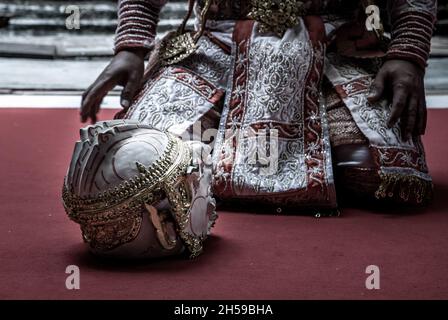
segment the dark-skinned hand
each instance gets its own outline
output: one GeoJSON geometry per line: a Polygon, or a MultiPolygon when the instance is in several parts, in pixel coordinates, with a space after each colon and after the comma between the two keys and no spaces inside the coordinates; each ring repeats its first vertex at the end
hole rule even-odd
{"type": "Polygon", "coordinates": [[[427,112],[424,84],[424,71],[414,63],[403,60],[387,60],[380,69],[372,86],[368,99],[371,102],[376,102],[385,97],[387,98],[392,105],[392,111],[388,123],[389,128],[393,127],[399,119],[403,139],[410,139],[412,135],[421,135],[425,133],[427,112]]]}
{"type": "Polygon", "coordinates": [[[124,87],[122,91],[120,100],[121,106],[125,109],[129,108],[132,101],[141,86],[144,70],[144,58],[147,51],[140,49],[136,50],[126,50],[118,52],[92,85],[91,84],[83,94],[80,111],[81,122],[85,122],[90,118],[92,123],[96,122],[101,103],[103,99],[116,85],[120,85],[124,87]]]}

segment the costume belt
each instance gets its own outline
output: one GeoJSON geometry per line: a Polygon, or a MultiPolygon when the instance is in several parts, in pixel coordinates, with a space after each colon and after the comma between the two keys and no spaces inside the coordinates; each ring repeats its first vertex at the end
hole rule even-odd
{"type": "MultiPolygon", "coordinates": [[[[272,32],[281,37],[287,29],[295,26],[299,23],[300,19],[305,13],[304,2],[295,0],[251,0],[250,12],[247,14],[247,18],[252,19],[259,22],[259,32],[263,33],[272,32]]],[[[183,60],[195,52],[197,48],[197,42],[204,32],[206,22],[209,17],[209,12],[212,5],[219,7],[221,1],[211,0],[205,0],[199,18],[201,25],[198,31],[190,31],[186,32],[185,29],[187,22],[190,18],[194,8],[195,0],[189,0],[189,5],[187,14],[177,31],[170,34],[161,41],[161,61],[163,65],[169,65],[177,63],[183,60]]]]}

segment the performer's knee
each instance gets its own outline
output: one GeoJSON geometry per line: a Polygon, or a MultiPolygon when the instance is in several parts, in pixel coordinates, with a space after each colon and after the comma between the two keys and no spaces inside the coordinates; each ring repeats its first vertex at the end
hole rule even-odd
{"type": "Polygon", "coordinates": [[[375,163],[369,148],[367,145],[344,145],[333,148],[333,158],[335,178],[335,183],[337,188],[339,199],[342,203],[347,200],[352,203],[357,200],[361,202],[370,201],[414,205],[419,205],[428,203],[432,199],[433,189],[432,182],[411,175],[401,174],[384,174],[375,163]]]}
{"type": "Polygon", "coordinates": [[[333,160],[335,176],[335,181],[339,197],[353,199],[353,197],[364,199],[369,199],[373,200],[376,192],[381,182],[380,178],[377,172],[374,162],[367,145],[361,145],[352,144],[348,145],[343,145],[333,148],[333,160]]]}

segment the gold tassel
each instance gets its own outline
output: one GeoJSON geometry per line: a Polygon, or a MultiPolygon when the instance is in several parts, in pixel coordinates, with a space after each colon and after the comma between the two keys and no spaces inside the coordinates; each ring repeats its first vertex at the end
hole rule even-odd
{"type": "Polygon", "coordinates": [[[433,192],[433,184],[431,181],[427,181],[418,177],[409,175],[394,173],[387,173],[379,172],[381,183],[374,196],[378,199],[397,197],[400,197],[395,200],[401,199],[404,202],[415,202],[418,204],[429,202],[432,198],[433,192]]]}

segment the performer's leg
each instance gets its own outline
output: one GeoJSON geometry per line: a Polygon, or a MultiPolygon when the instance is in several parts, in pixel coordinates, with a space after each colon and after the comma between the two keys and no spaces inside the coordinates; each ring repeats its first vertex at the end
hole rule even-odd
{"type": "MultiPolygon", "coordinates": [[[[335,182],[338,193],[339,200],[352,202],[356,200],[364,201],[366,200],[380,202],[405,203],[414,205],[428,202],[431,198],[432,192],[432,185],[430,181],[402,173],[396,174],[383,174],[379,164],[381,155],[373,152],[366,137],[361,131],[352,116],[350,111],[329,82],[324,82],[324,93],[327,103],[327,111],[332,151],[335,182]]],[[[417,146],[421,144],[416,137],[415,142],[417,146]]],[[[419,153],[424,154],[423,148],[419,153]]]]}
{"type": "Polygon", "coordinates": [[[368,146],[368,141],[357,126],[346,106],[328,82],[324,82],[324,92],[327,102],[327,111],[332,152],[335,181],[340,200],[350,197],[365,198],[373,199],[380,182],[376,167],[368,146]]]}

